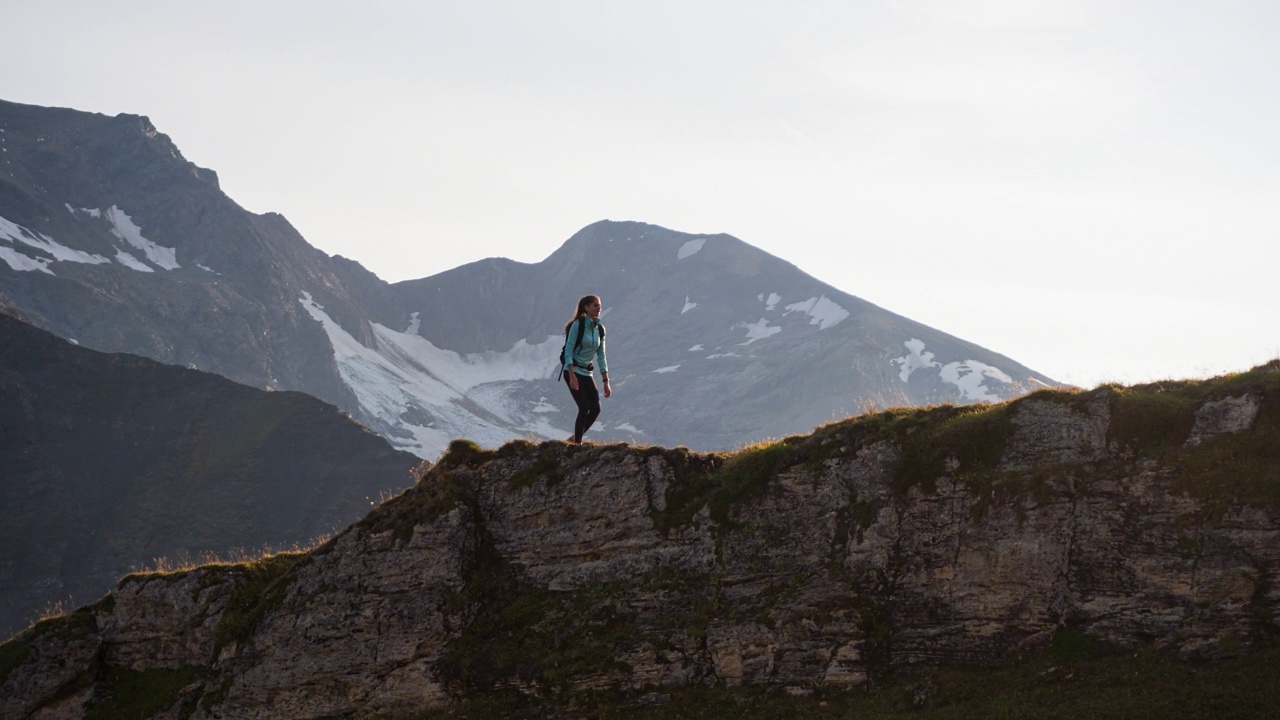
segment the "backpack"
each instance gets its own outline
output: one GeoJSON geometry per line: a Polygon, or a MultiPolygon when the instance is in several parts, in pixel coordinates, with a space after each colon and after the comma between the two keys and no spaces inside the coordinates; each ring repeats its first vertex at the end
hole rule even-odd
{"type": "MultiPolygon", "coordinates": [[[[585,315],[578,318],[578,336],[575,343],[574,350],[575,355],[581,348],[583,335],[585,330],[585,322],[587,318],[585,315]]],[[[566,360],[563,344],[559,356],[560,368],[564,367],[566,360]]],[[[602,344],[605,336],[605,329],[603,325],[599,326],[600,340],[602,344]]],[[[593,369],[592,365],[587,365],[588,370],[593,369]]],[[[568,334],[568,329],[566,329],[566,339],[568,334]]]]}

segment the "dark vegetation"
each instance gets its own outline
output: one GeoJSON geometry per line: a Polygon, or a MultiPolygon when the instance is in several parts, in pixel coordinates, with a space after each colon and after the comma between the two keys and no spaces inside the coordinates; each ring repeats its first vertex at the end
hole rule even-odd
{"type": "MultiPolygon", "coordinates": [[[[97,682],[94,695],[89,702],[84,716],[84,720],[122,720],[136,718],[149,718],[174,706],[182,690],[207,673],[199,668],[188,666],[176,669],[156,668],[140,671],[117,667],[107,667],[97,682]]],[[[179,710],[182,717],[189,717],[195,711],[195,698],[191,697],[179,710]]]]}
{"type": "Polygon", "coordinates": [[[620,588],[607,585],[594,585],[575,592],[554,592],[520,583],[511,567],[498,554],[486,537],[462,591],[448,601],[454,611],[470,611],[472,617],[459,638],[449,646],[439,665],[442,678],[461,694],[490,690],[510,680],[539,687],[545,694],[563,694],[574,680],[590,674],[626,669],[614,659],[617,649],[632,639],[635,620],[611,601],[620,588]]]}
{"type": "Polygon", "coordinates": [[[234,570],[245,575],[231,595],[216,630],[215,657],[223,647],[242,642],[250,637],[253,631],[268,612],[280,606],[284,599],[291,576],[288,572],[307,556],[301,553],[280,553],[238,566],[234,570]]]}

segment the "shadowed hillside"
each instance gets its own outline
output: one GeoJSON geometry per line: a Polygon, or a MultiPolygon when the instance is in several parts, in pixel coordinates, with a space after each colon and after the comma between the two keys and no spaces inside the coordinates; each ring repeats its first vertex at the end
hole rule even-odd
{"type": "Polygon", "coordinates": [[[890,717],[914,707],[921,717],[1031,716],[1046,706],[1066,717],[1260,717],[1280,699],[1275,642],[1280,626],[1280,371],[1279,360],[1243,374],[1202,381],[1038,393],[1000,405],[895,410],[832,423],[812,433],[717,455],[656,447],[513,442],[491,452],[460,440],[404,492],[314,551],[180,573],[129,575],[102,601],[27,631],[0,648],[0,714],[22,718],[37,710],[97,718],[125,708],[197,718],[634,716],[639,717],[890,717]]]}
{"type": "Polygon", "coordinates": [[[298,544],[335,531],[360,517],[380,495],[408,486],[416,457],[395,450],[331,406],[301,393],[258,391],[214,375],[161,364],[137,356],[105,354],[81,348],[0,313],[0,580],[0,634],[16,633],[52,602],[86,602],[109,590],[121,574],[162,557],[176,559],[298,544]]]}

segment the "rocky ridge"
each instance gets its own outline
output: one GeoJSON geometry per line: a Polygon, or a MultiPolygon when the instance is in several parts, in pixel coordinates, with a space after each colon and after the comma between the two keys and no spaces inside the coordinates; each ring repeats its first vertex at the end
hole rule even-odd
{"type": "Polygon", "coordinates": [[[1280,367],[1280,360],[1243,374],[1206,381],[1075,392],[1043,391],[1000,405],[896,410],[833,423],[808,434],[719,456],[655,447],[513,442],[491,452],[460,440],[408,490],[312,552],[178,574],[130,575],[101,602],[27,631],[0,648],[0,716],[78,717],[114,701],[130,680],[165,689],[151,716],[206,718],[406,717],[496,691],[557,698],[603,688],[634,699],[651,690],[705,685],[774,687],[794,692],[858,687],[887,675],[943,665],[1004,663],[1068,627],[1118,647],[1155,646],[1176,657],[1208,659],[1249,653],[1280,629],[1280,367]]]}

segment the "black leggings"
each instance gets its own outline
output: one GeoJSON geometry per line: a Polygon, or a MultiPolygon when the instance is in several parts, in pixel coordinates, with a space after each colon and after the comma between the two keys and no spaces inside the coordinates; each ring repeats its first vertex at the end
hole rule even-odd
{"type": "MultiPolygon", "coordinates": [[[[574,435],[574,441],[580,444],[583,436],[601,413],[601,404],[599,394],[593,376],[586,376],[578,374],[577,377],[579,390],[575,391],[570,387],[570,391],[579,411],[575,422],[574,435]]],[[[564,373],[564,380],[568,385],[571,370],[564,373]]]]}

